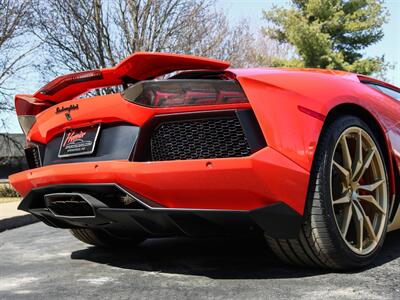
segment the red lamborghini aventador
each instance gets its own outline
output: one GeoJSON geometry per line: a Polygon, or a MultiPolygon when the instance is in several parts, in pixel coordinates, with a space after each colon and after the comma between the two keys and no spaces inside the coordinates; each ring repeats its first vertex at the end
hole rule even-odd
{"type": "Polygon", "coordinates": [[[16,95],[15,106],[21,126],[27,136],[26,154],[29,170],[10,176],[11,183],[23,197],[19,209],[28,211],[50,226],[69,229],[76,238],[93,245],[110,246],[139,243],[149,237],[184,235],[188,236],[262,234],[273,250],[283,261],[294,264],[340,269],[365,266],[378,255],[387,232],[400,228],[400,88],[368,77],[339,71],[311,69],[230,69],[226,62],[192,56],[156,53],[136,53],[114,67],[71,74],[56,78],[32,95],[16,95]],[[96,89],[106,87],[121,91],[108,94],[92,93],[96,89]]]}

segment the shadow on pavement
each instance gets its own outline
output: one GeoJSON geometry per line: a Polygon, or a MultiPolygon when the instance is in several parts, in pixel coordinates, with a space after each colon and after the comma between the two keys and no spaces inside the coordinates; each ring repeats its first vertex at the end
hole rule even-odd
{"type": "MultiPolygon", "coordinates": [[[[148,240],[138,247],[131,249],[105,249],[92,247],[76,251],[71,254],[71,258],[91,261],[96,263],[105,264],[120,268],[167,273],[204,276],[216,279],[259,279],[282,278],[294,278],[315,276],[328,273],[328,271],[305,268],[296,268],[282,264],[269,249],[263,239],[227,238],[208,238],[200,239],[178,238],[170,238],[166,239],[152,239],[148,240]]],[[[400,232],[388,234],[383,250],[378,258],[370,268],[382,265],[400,257],[400,232]]]]}

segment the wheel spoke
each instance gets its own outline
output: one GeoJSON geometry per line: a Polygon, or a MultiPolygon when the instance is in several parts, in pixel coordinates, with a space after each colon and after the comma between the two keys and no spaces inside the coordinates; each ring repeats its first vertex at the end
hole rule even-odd
{"type": "Polygon", "coordinates": [[[368,203],[372,204],[375,209],[379,211],[378,212],[384,215],[386,214],[386,213],[383,208],[379,205],[378,201],[376,201],[375,197],[371,195],[358,195],[357,199],[365,201],[368,203]]]}
{"type": "Polygon", "coordinates": [[[356,138],[355,154],[353,163],[352,168],[352,179],[354,179],[361,169],[363,164],[362,145],[362,139],[361,130],[358,130],[356,138]]]}
{"type": "Polygon", "coordinates": [[[361,204],[357,199],[355,202],[355,205],[361,213],[363,217],[364,223],[363,225],[365,226],[368,233],[370,237],[373,241],[376,241],[377,239],[374,228],[373,227],[369,217],[365,212],[365,211],[361,204]]]}
{"type": "Polygon", "coordinates": [[[377,237],[374,229],[371,222],[370,218],[367,216],[365,216],[364,219],[364,224],[368,233],[370,238],[375,242],[377,242],[377,237]]]}
{"type": "Polygon", "coordinates": [[[351,170],[352,162],[352,161],[348,145],[346,135],[343,135],[340,140],[341,148],[342,148],[343,160],[344,169],[351,170]]]}
{"type": "Polygon", "coordinates": [[[349,227],[352,217],[353,214],[352,205],[349,205],[345,208],[344,213],[343,220],[341,226],[341,231],[344,238],[346,238],[348,231],[349,227]]]}
{"type": "Polygon", "coordinates": [[[365,160],[362,165],[362,167],[358,174],[357,174],[353,177],[353,181],[358,182],[362,177],[367,169],[369,168],[373,158],[376,152],[376,148],[374,147],[370,149],[367,154],[365,160]]]}
{"type": "Polygon", "coordinates": [[[353,214],[353,215],[355,222],[356,227],[357,243],[357,247],[361,252],[363,249],[363,243],[364,239],[363,235],[364,229],[364,218],[362,213],[355,203],[356,202],[352,202],[353,214]]]}
{"type": "Polygon", "coordinates": [[[369,191],[371,192],[375,190],[386,181],[384,180],[379,180],[374,183],[367,185],[361,185],[357,188],[364,190],[369,191]]]}
{"type": "Polygon", "coordinates": [[[350,182],[350,171],[347,170],[335,161],[333,161],[333,164],[337,169],[340,173],[340,174],[344,181],[345,180],[346,185],[348,185],[350,182]]]}
{"type": "Polygon", "coordinates": [[[340,198],[333,201],[333,205],[342,204],[350,203],[350,198],[349,194],[346,193],[346,194],[341,197],[340,198]]]}

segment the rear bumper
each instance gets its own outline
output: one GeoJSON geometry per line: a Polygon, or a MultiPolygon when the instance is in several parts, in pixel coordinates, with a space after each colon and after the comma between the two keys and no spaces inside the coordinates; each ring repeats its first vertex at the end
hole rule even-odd
{"type": "Polygon", "coordinates": [[[282,238],[293,238],[297,236],[302,220],[301,215],[296,212],[284,203],[280,202],[261,208],[247,211],[243,210],[172,209],[163,207],[134,193],[129,192],[124,188],[115,184],[69,184],[67,185],[55,185],[33,189],[20,204],[19,209],[27,211],[31,213],[48,225],[59,228],[94,228],[106,230],[113,235],[121,237],[128,236],[156,237],[163,236],[218,236],[235,234],[264,233],[271,237],[282,238]],[[83,202],[85,206],[92,207],[82,215],[79,207],[75,206],[69,208],[64,205],[69,202],[75,204],[83,202]],[[128,208],[123,206],[127,203],[120,200],[127,197],[131,200],[128,208]],[[54,203],[59,201],[62,196],[61,205],[58,209],[54,203]],[[55,202],[49,202],[52,196],[55,202]],[[106,195],[113,195],[112,200],[106,195]],[[82,201],[77,201],[78,197],[82,201]]]}
{"type": "Polygon", "coordinates": [[[55,165],[34,169],[15,174],[10,177],[10,182],[21,195],[25,196],[33,189],[52,185],[71,184],[97,184],[110,183],[117,184],[144,197],[153,201],[166,208],[242,210],[247,211],[265,207],[279,202],[283,202],[297,213],[303,214],[309,178],[309,173],[281,154],[271,148],[267,147],[248,157],[236,158],[190,160],[184,161],[146,162],[113,161],[76,163],[55,165]]]}

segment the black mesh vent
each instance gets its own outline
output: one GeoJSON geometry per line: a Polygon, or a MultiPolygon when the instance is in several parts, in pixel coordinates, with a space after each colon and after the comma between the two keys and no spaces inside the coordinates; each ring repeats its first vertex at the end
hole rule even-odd
{"type": "Polygon", "coordinates": [[[251,154],[251,150],[241,125],[236,116],[231,117],[187,120],[162,123],[154,132],[151,139],[151,152],[153,161],[178,160],[209,158],[222,158],[247,156],[251,154]]]}
{"type": "Polygon", "coordinates": [[[41,167],[42,164],[40,155],[39,148],[36,146],[32,146],[24,149],[25,153],[25,155],[28,165],[29,169],[31,169],[41,167]]]}

